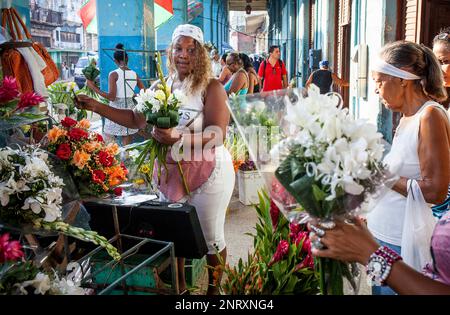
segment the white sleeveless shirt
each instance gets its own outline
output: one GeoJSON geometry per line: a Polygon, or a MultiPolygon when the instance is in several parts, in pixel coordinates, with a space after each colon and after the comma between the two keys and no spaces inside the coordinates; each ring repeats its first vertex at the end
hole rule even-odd
{"type": "MultiPolygon", "coordinates": [[[[421,180],[420,164],[419,159],[418,152],[420,120],[424,109],[429,106],[437,106],[442,107],[438,103],[431,101],[427,101],[413,116],[401,118],[400,122],[395,134],[390,152],[386,155],[384,162],[398,175],[410,179],[421,180]]],[[[377,239],[394,245],[401,246],[403,227],[406,205],[406,197],[390,189],[376,204],[367,217],[368,227],[371,232],[377,239]]]]}
{"type": "Polygon", "coordinates": [[[123,69],[118,68],[110,73],[110,74],[114,73],[114,72],[118,74],[118,79],[116,83],[117,88],[116,97],[117,98],[130,98],[134,96],[135,92],[135,88],[137,84],[137,76],[136,72],[132,70],[128,70],[124,71],[123,69]]]}
{"type": "MultiPolygon", "coordinates": [[[[185,97],[185,101],[180,105],[179,110],[179,127],[188,127],[191,131],[200,132],[203,130],[204,124],[204,116],[203,112],[204,106],[202,92],[201,90],[193,94],[187,93],[183,88],[179,89],[184,93],[185,97]]],[[[174,81],[172,77],[167,78],[167,86],[172,87],[174,81]]]]}

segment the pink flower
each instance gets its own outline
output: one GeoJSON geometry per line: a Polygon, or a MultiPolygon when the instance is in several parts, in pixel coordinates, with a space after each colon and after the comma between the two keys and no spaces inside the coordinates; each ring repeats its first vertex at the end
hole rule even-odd
{"type": "Polygon", "coordinates": [[[270,214],[273,228],[276,229],[276,228],[278,224],[279,219],[280,211],[276,204],[271,199],[270,206],[270,214]]]}
{"type": "Polygon", "coordinates": [[[271,260],[269,264],[269,266],[271,266],[277,262],[281,260],[286,256],[289,251],[289,242],[285,240],[281,240],[277,247],[276,251],[271,260]]]}
{"type": "Polygon", "coordinates": [[[9,233],[5,233],[4,235],[0,236],[0,263],[3,263],[7,261],[14,261],[19,259],[23,257],[24,255],[20,242],[16,241],[9,241],[9,237],[10,237],[9,233]]]}
{"type": "Polygon", "coordinates": [[[15,78],[13,77],[8,77],[8,76],[3,79],[2,87],[1,85],[0,90],[0,103],[5,103],[10,101],[18,97],[19,93],[17,82],[15,78]]]}
{"type": "Polygon", "coordinates": [[[297,236],[301,231],[301,225],[299,224],[294,223],[290,223],[289,227],[290,231],[290,239],[292,240],[296,238],[297,238],[297,236]]]}
{"type": "Polygon", "coordinates": [[[314,259],[312,255],[312,254],[309,253],[302,262],[295,267],[295,271],[297,271],[305,268],[314,269],[314,259]]]}
{"type": "Polygon", "coordinates": [[[27,92],[23,94],[22,93],[17,109],[23,109],[29,107],[35,106],[45,101],[43,97],[33,92],[27,92]]]}

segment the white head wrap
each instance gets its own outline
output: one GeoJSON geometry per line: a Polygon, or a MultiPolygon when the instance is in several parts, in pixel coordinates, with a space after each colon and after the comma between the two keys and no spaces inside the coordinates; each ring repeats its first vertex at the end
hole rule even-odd
{"type": "Polygon", "coordinates": [[[203,45],[204,43],[204,39],[202,30],[198,27],[190,24],[184,24],[177,26],[177,27],[174,31],[172,37],[172,42],[174,42],[181,36],[185,36],[190,37],[197,41],[198,42],[203,45]]]}
{"type": "Polygon", "coordinates": [[[398,68],[380,59],[379,59],[373,64],[372,69],[373,71],[389,75],[407,80],[419,80],[422,78],[410,72],[398,68]]]}

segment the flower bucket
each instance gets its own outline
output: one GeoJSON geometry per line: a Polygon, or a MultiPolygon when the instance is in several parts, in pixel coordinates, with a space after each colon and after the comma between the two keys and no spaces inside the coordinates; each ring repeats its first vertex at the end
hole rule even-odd
{"type": "Polygon", "coordinates": [[[264,181],[259,172],[255,170],[256,171],[243,171],[239,170],[238,173],[239,198],[240,202],[245,205],[259,204],[258,192],[264,188],[264,181]]]}

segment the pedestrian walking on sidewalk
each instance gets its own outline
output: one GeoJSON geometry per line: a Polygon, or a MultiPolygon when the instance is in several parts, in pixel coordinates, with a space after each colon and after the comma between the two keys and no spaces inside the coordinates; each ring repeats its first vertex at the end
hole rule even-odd
{"type": "Polygon", "coordinates": [[[308,89],[311,84],[313,84],[320,88],[320,94],[325,94],[331,92],[332,84],[334,83],[341,87],[346,87],[350,84],[344,80],[340,78],[335,74],[329,70],[329,63],[326,59],[319,62],[319,69],[313,72],[310,76],[306,83],[306,89],[308,89]]]}
{"type": "Polygon", "coordinates": [[[263,86],[262,91],[266,92],[276,90],[284,89],[288,87],[287,71],[284,63],[280,60],[281,54],[279,46],[271,46],[269,49],[269,58],[262,62],[259,68],[258,75],[263,86]]]}
{"type": "MultiPolygon", "coordinates": [[[[125,109],[133,109],[134,105],[133,98],[135,94],[136,85],[140,89],[144,88],[143,84],[136,72],[128,68],[128,55],[124,49],[124,44],[117,44],[114,54],[114,61],[118,68],[109,74],[109,80],[108,84],[109,88],[109,92],[104,92],[99,89],[93,81],[87,80],[87,86],[100,95],[110,101],[109,105],[114,108],[125,109]]],[[[138,132],[138,129],[130,129],[112,120],[106,119],[105,121],[104,132],[108,135],[121,138],[121,144],[125,146],[132,142],[133,135],[138,132]]]]}

